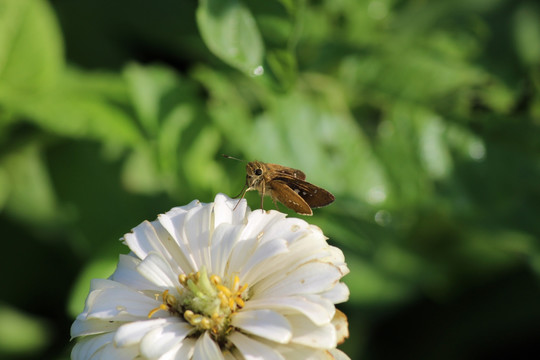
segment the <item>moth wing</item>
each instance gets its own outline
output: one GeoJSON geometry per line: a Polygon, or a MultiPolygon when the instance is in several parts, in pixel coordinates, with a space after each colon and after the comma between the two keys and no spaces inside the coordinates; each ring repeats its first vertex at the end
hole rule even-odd
{"type": "Polygon", "coordinates": [[[304,180],[305,180],[306,176],[301,170],[296,169],[283,166],[275,164],[267,164],[268,167],[279,176],[284,177],[291,177],[295,179],[304,180]]]}
{"type": "Polygon", "coordinates": [[[312,208],[317,208],[322,207],[328,205],[334,201],[335,197],[331,193],[324,189],[305,181],[292,181],[287,183],[290,188],[296,193],[312,208]]]}
{"type": "Polygon", "coordinates": [[[283,181],[276,180],[271,182],[271,187],[272,195],[280,202],[287,207],[302,215],[312,215],[312,211],[311,208],[305,200],[296,192],[283,181]]]}

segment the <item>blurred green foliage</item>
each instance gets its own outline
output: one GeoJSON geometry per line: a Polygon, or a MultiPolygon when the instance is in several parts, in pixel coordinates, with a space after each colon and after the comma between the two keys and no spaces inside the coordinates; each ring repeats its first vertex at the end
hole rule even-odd
{"type": "MultiPolygon", "coordinates": [[[[116,240],[143,220],[195,199],[209,203],[218,191],[234,196],[244,184],[244,165],[221,158],[221,153],[301,168],[313,182],[334,192],[337,202],[306,220],[317,224],[345,253],[351,272],[345,279],[351,290],[351,301],[339,307],[349,316],[351,337],[342,348],[354,359],[517,359],[540,350],[540,91],[540,6],[534,1],[492,0],[313,0],[203,0],[197,1],[0,0],[0,222],[2,234],[0,325],[0,358],[68,359],[70,350],[69,328],[74,316],[81,310],[90,278],[110,275],[119,254],[128,251],[116,240]]],[[[253,207],[258,207],[258,194],[246,196],[253,207]]]]}

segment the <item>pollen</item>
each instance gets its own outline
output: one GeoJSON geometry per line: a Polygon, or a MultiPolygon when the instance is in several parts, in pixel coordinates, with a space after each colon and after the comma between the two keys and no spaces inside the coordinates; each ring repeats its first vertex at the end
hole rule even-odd
{"type": "Polygon", "coordinates": [[[199,332],[209,331],[210,335],[218,342],[222,341],[228,333],[232,332],[231,317],[234,313],[243,308],[248,297],[249,284],[242,284],[238,275],[232,276],[228,279],[223,279],[215,274],[208,276],[206,269],[202,267],[199,271],[186,274],[179,274],[178,279],[178,285],[173,289],[164,291],[160,294],[155,294],[157,300],[161,299],[161,304],[148,312],[148,319],[162,312],[167,312],[171,315],[180,317],[190,324],[199,332]]]}

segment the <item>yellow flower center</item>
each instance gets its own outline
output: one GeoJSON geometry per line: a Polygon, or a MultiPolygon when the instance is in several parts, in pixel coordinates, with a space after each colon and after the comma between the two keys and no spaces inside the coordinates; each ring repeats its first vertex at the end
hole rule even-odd
{"type": "Polygon", "coordinates": [[[180,274],[178,278],[180,286],[177,287],[178,296],[170,294],[169,290],[165,290],[162,294],[156,294],[157,297],[161,296],[163,303],[149,312],[148,318],[152,317],[156,312],[163,310],[182,317],[201,332],[208,330],[219,343],[232,329],[230,317],[238,310],[242,308],[247,297],[247,284],[240,285],[240,281],[237,275],[225,284],[218,275],[208,276],[204,266],[200,271],[188,274],[180,274]]]}

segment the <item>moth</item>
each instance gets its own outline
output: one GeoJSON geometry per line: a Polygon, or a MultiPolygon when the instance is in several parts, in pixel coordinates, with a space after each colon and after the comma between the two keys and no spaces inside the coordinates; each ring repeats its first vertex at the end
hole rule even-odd
{"type": "MultiPolygon", "coordinates": [[[[258,161],[247,162],[246,169],[246,183],[239,196],[241,201],[247,191],[257,190],[261,195],[261,210],[263,207],[264,195],[270,196],[277,208],[276,200],[301,215],[313,215],[312,209],[322,207],[328,205],[336,199],[329,191],[305,181],[306,176],[302,171],[276,164],[265,163],[258,161]]],[[[223,155],[228,158],[232,158],[231,156],[223,155]]]]}

